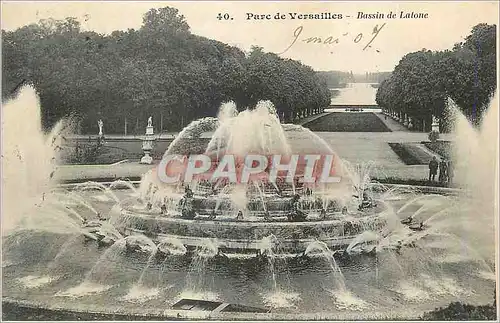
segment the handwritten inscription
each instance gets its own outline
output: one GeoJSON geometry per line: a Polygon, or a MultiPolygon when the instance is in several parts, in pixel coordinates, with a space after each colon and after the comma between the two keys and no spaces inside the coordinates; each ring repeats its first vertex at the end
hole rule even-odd
{"type": "Polygon", "coordinates": [[[359,33],[352,35],[347,32],[340,35],[342,36],[316,36],[304,37],[302,36],[304,29],[303,25],[295,29],[292,40],[290,44],[285,50],[280,53],[280,55],[288,51],[295,45],[298,40],[307,44],[330,45],[334,45],[339,44],[343,41],[347,40],[357,44],[360,43],[364,44],[362,50],[366,50],[371,47],[373,42],[377,37],[386,24],[385,22],[381,25],[375,25],[370,35],[366,36],[362,33],[359,33]]]}

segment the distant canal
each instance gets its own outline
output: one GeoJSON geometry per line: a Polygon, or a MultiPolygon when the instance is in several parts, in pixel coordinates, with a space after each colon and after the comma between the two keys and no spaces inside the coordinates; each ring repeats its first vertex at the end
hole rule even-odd
{"type": "Polygon", "coordinates": [[[377,88],[373,86],[377,86],[377,83],[348,83],[345,88],[331,89],[330,90],[337,93],[336,95],[332,95],[331,104],[334,105],[376,105],[376,96],[377,88]]]}

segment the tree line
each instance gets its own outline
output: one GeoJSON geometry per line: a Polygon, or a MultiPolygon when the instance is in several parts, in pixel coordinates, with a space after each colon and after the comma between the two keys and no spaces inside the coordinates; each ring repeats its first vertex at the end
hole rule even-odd
{"type": "Polygon", "coordinates": [[[446,107],[447,97],[452,98],[473,124],[479,125],[490,100],[496,88],[496,25],[478,24],[472,28],[471,33],[462,42],[458,43],[450,50],[438,51],[433,51],[425,49],[405,55],[400,61],[389,78],[383,81],[379,86],[376,97],[377,104],[387,111],[402,118],[412,117],[415,128],[424,131],[430,131],[433,116],[440,119],[441,131],[448,131],[450,127],[450,115],[446,107]]]}
{"type": "Polygon", "coordinates": [[[137,30],[115,31],[108,35],[82,30],[78,19],[68,18],[62,20],[46,19],[13,31],[2,31],[3,66],[2,99],[8,99],[20,83],[27,82],[34,85],[40,97],[42,108],[42,122],[45,129],[50,128],[58,119],[70,117],[78,122],[81,133],[96,133],[97,121],[103,119],[106,133],[143,133],[147,117],[152,116],[155,129],[167,131],[178,131],[192,120],[206,116],[215,116],[221,103],[232,99],[240,109],[254,106],[260,100],[272,100],[281,119],[288,122],[300,117],[320,112],[330,104],[330,94],[326,80],[309,67],[295,60],[285,59],[256,47],[248,53],[221,42],[192,34],[184,17],[174,7],[152,9],[143,15],[143,25],[137,30]]]}

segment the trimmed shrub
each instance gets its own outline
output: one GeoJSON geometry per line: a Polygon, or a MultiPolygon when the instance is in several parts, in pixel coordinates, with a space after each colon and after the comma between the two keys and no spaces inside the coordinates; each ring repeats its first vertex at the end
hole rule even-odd
{"type": "Polygon", "coordinates": [[[429,141],[430,140],[432,142],[436,142],[439,138],[439,132],[435,130],[434,130],[432,131],[428,134],[429,141]]]}
{"type": "Polygon", "coordinates": [[[465,304],[459,302],[455,302],[444,308],[439,308],[433,311],[427,313],[422,316],[422,320],[443,321],[456,321],[489,320],[493,321],[497,319],[496,314],[496,308],[490,305],[476,306],[465,304]]]}

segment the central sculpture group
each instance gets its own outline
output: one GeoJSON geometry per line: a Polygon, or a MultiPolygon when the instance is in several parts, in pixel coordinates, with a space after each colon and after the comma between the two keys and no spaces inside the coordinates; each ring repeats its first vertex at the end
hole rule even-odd
{"type": "MultiPolygon", "coordinates": [[[[144,175],[139,189],[140,197],[122,202],[119,207],[113,209],[114,225],[123,235],[144,234],[156,242],[173,241],[187,249],[202,247],[215,242],[219,251],[239,253],[256,252],[262,249],[262,243],[271,236],[278,241],[282,252],[303,253],[312,242],[321,241],[332,250],[345,248],[360,234],[366,231],[380,232],[387,224],[387,219],[391,212],[383,203],[376,203],[369,192],[361,189],[365,184],[356,181],[341,159],[337,157],[331,148],[313,134],[302,128],[281,124],[269,102],[262,102],[253,110],[237,113],[235,107],[227,106],[233,110],[221,114],[221,119],[205,118],[193,122],[180,133],[171,144],[162,158],[165,165],[161,164],[144,175]],[[194,155],[210,158],[210,163],[204,163],[218,169],[225,156],[261,156],[272,156],[258,163],[238,164],[234,167],[221,167],[223,173],[238,172],[242,166],[241,174],[245,174],[245,164],[256,173],[257,164],[267,176],[240,176],[246,180],[232,180],[230,176],[185,176],[205,174],[195,167],[186,171],[186,164],[175,158],[174,169],[166,167],[170,156],[183,156],[190,160],[195,159],[194,155]],[[299,171],[282,170],[285,165],[295,165],[291,161],[287,164],[280,160],[278,172],[273,172],[270,161],[278,160],[277,156],[302,156],[305,162],[317,159],[319,167],[314,167],[311,175],[311,167],[297,167],[299,171]],[[297,146],[286,138],[289,131],[295,136],[300,136],[307,145],[297,146]],[[241,135],[243,126],[250,133],[259,134],[256,138],[241,135]],[[177,179],[173,182],[161,179],[166,174],[177,179]],[[303,156],[320,156],[320,158],[307,158],[303,156]],[[327,179],[314,181],[310,178],[327,179]]],[[[300,157],[297,164],[302,166],[300,157]]]]}
{"type": "MultiPolygon", "coordinates": [[[[275,184],[268,189],[261,183],[244,187],[246,198],[244,207],[239,208],[234,206],[230,194],[222,194],[223,190],[229,193],[237,185],[228,185],[219,191],[216,185],[207,181],[197,182],[193,185],[196,190],[197,195],[187,183],[179,188],[185,190],[180,200],[177,194],[168,194],[161,199],[159,212],[162,217],[174,217],[189,220],[197,219],[198,214],[207,220],[217,220],[218,214],[233,213],[233,220],[242,221],[246,218],[245,214],[250,214],[258,217],[262,217],[264,221],[271,221],[273,217],[285,217],[290,222],[299,222],[307,220],[309,213],[316,213],[318,220],[327,220],[330,213],[340,213],[344,216],[348,214],[348,207],[335,200],[324,201],[323,197],[319,194],[315,194],[312,188],[302,186],[297,179],[294,187],[284,188],[275,184]],[[259,190],[259,185],[264,187],[259,190]]],[[[368,191],[365,190],[356,210],[361,211],[378,206],[369,195],[368,191]]],[[[151,184],[148,190],[148,196],[153,196],[159,190],[151,184]]],[[[150,199],[147,203],[147,212],[153,212],[153,203],[150,199]]],[[[357,199],[357,195],[352,198],[357,199]]]]}

